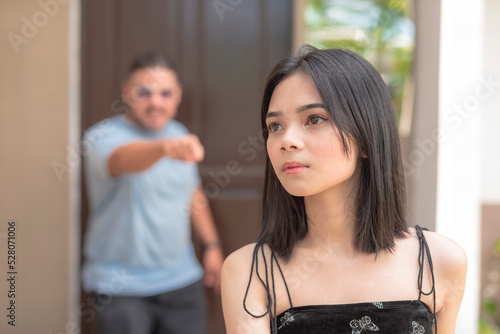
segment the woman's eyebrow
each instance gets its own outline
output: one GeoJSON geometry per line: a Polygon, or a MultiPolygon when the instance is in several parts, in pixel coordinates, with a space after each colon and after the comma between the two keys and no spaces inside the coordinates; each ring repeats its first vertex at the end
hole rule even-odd
{"type": "MultiPolygon", "coordinates": [[[[323,104],[319,103],[312,103],[314,104],[310,104],[299,107],[296,111],[298,113],[311,109],[318,108],[326,109],[326,108],[323,104]]],[[[266,119],[274,117],[282,116],[284,114],[280,111],[271,111],[266,114],[266,119]]]]}
{"type": "Polygon", "coordinates": [[[266,117],[266,119],[274,117],[282,116],[284,114],[280,111],[269,111],[271,112],[267,112],[266,117]]]}
{"type": "Polygon", "coordinates": [[[309,109],[317,108],[321,108],[326,109],[326,108],[323,104],[319,103],[312,103],[314,104],[310,104],[297,108],[297,111],[295,112],[299,113],[305,111],[309,109]]]}

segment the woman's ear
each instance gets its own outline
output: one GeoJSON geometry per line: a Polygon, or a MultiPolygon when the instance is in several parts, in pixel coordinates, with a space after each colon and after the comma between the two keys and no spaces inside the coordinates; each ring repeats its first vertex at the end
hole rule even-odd
{"type": "Polygon", "coordinates": [[[368,159],[368,156],[365,150],[364,149],[361,153],[361,157],[366,159],[367,157],[368,159]]]}

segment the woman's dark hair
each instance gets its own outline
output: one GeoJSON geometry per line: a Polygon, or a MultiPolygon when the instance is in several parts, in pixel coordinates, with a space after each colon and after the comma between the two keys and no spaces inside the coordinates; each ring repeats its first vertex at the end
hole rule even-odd
{"type": "MultiPolygon", "coordinates": [[[[383,80],[380,75],[368,61],[351,51],[338,49],[320,50],[310,46],[304,46],[299,51],[298,56],[287,57],[278,63],[269,76],[266,84],[261,107],[261,122],[266,143],[268,135],[265,119],[273,92],[277,85],[291,74],[301,71],[309,75],[312,79],[327,110],[340,134],[345,154],[351,154],[350,143],[355,145],[359,154],[357,162],[356,180],[352,195],[352,216],[355,222],[355,248],[361,251],[378,254],[381,250],[392,251],[395,245],[395,239],[403,237],[408,231],[406,220],[406,198],[404,178],[396,120],[390,96],[383,80]]],[[[305,236],[308,229],[304,198],[290,195],[280,183],[267,156],[263,200],[263,218],[258,240],[258,244],[267,243],[275,254],[287,261],[290,257],[295,243],[305,236]]]]}

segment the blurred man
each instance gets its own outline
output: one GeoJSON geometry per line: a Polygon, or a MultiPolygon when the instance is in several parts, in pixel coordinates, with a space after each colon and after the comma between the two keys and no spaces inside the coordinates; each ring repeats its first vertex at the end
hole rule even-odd
{"type": "Polygon", "coordinates": [[[85,240],[83,278],[84,289],[95,296],[98,333],[103,334],[115,333],[130,334],[167,333],[198,334],[205,332],[206,306],[203,283],[218,292],[220,288],[220,274],[223,258],[219,240],[201,183],[196,163],[204,158],[204,149],[195,135],[190,134],[185,127],[174,119],[182,97],[182,89],[175,71],[167,59],[157,52],[139,55],[132,65],[122,91],[130,110],[94,125],[85,133],[84,140],[91,144],[85,159],[85,170],[90,208],[89,222],[85,240]],[[196,257],[191,240],[191,226],[204,244],[203,263],[205,274],[196,257]]]}

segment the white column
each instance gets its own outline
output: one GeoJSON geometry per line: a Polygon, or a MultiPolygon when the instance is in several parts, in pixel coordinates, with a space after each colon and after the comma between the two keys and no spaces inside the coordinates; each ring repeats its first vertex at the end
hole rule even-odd
{"type": "MultiPolygon", "coordinates": [[[[439,101],[438,118],[439,136],[437,174],[436,230],[460,243],[467,253],[469,266],[465,294],[456,327],[456,334],[469,334],[477,332],[479,304],[480,242],[481,163],[481,120],[486,100],[491,94],[491,85],[487,83],[490,79],[487,73],[483,73],[483,21],[484,17],[483,1],[457,0],[441,0],[440,50],[439,73],[439,101]]],[[[457,283],[451,281],[446,283],[452,290],[457,283]]]]}
{"type": "MultiPolygon", "coordinates": [[[[500,143],[500,87],[497,86],[488,98],[484,102],[483,130],[482,149],[482,200],[483,204],[492,205],[500,205],[500,151],[499,147],[500,143]]],[[[491,75],[496,82],[500,82],[500,44],[498,41],[498,33],[500,30],[500,20],[497,19],[500,15],[500,1],[496,0],[485,0],[484,51],[484,59],[485,63],[484,70],[485,75],[491,75]]]]}

